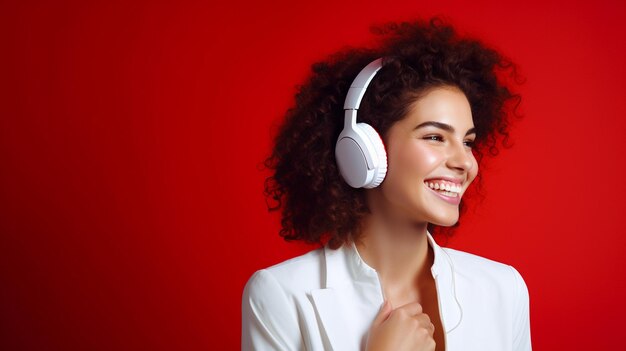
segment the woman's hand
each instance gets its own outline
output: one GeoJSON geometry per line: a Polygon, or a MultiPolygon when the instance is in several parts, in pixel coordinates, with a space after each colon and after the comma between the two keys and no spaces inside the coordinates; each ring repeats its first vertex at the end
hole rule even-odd
{"type": "Polygon", "coordinates": [[[422,312],[422,307],[418,302],[406,304],[394,310],[389,301],[385,301],[379,313],[375,319],[370,330],[366,350],[369,351],[401,351],[405,350],[416,351],[434,351],[436,345],[433,338],[434,326],[431,322],[429,316],[422,312]]]}

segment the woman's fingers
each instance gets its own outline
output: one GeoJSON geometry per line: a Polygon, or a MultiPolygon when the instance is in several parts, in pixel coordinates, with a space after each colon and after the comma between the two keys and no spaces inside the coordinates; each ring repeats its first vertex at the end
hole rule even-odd
{"type": "Polygon", "coordinates": [[[393,309],[390,302],[385,301],[374,321],[368,337],[367,346],[367,350],[374,351],[382,350],[407,351],[433,351],[435,348],[435,343],[433,338],[434,326],[431,322],[429,316],[423,312],[421,305],[418,303],[412,303],[393,309]]]}
{"type": "Polygon", "coordinates": [[[430,335],[432,336],[435,328],[428,315],[423,313],[420,314],[413,317],[418,321],[420,327],[427,329],[430,335]]]}
{"type": "Polygon", "coordinates": [[[426,329],[431,336],[434,334],[434,325],[431,321],[429,316],[423,312],[421,305],[417,302],[413,302],[402,306],[393,311],[394,314],[398,312],[401,316],[413,318],[417,323],[417,327],[426,329]]]}

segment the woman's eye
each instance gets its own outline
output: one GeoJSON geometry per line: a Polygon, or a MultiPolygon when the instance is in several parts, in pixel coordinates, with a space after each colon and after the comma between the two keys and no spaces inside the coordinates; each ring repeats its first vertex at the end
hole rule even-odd
{"type": "Polygon", "coordinates": [[[472,148],[475,146],[475,141],[473,140],[468,140],[464,141],[464,143],[467,147],[472,148]]]}
{"type": "Polygon", "coordinates": [[[425,136],[423,139],[427,140],[438,141],[443,141],[443,137],[442,137],[438,135],[427,135],[429,136],[425,136]]]}

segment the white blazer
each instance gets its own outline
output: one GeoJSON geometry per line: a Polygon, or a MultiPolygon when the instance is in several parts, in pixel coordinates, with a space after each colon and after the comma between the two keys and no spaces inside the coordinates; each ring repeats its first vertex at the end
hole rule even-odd
{"type": "MultiPolygon", "coordinates": [[[[341,351],[364,350],[367,333],[384,300],[383,291],[376,271],[362,260],[354,244],[346,244],[336,250],[324,247],[255,273],[245,287],[242,300],[242,350],[330,350],[341,351]]],[[[452,249],[440,247],[428,233],[427,236],[435,257],[431,270],[436,283],[442,325],[445,332],[446,351],[526,351],[531,350],[528,289],[516,268],[475,255],[452,249]]]]}

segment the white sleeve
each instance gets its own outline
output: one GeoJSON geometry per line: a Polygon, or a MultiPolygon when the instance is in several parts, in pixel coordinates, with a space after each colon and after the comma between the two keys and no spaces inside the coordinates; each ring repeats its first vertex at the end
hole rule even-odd
{"type": "Polygon", "coordinates": [[[531,342],[530,329],[529,306],[529,295],[527,286],[523,278],[517,270],[513,267],[511,267],[514,273],[515,281],[516,304],[513,311],[513,346],[512,350],[517,351],[528,351],[532,350],[531,342]]]}
{"type": "Polygon", "coordinates": [[[251,277],[245,286],[242,299],[242,324],[241,347],[242,351],[253,350],[303,350],[302,341],[302,334],[299,328],[297,313],[294,302],[289,300],[283,289],[271,273],[266,270],[259,270],[251,277]]]}

